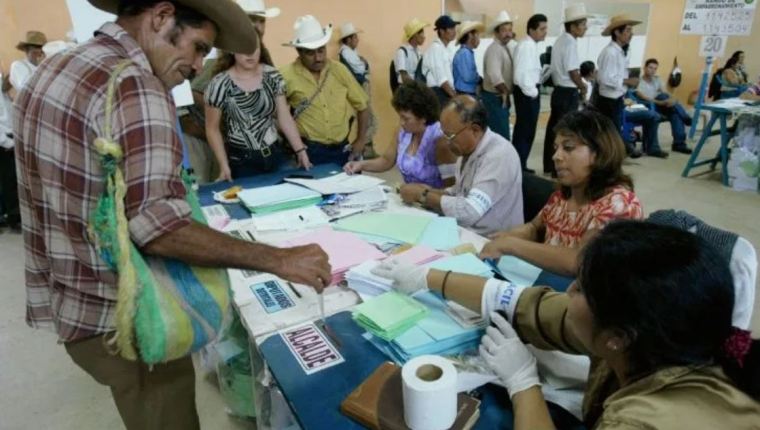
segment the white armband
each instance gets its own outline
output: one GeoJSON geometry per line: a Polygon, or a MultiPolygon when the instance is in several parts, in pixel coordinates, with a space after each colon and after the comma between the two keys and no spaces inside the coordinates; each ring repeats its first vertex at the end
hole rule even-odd
{"type": "Polygon", "coordinates": [[[481,311],[483,319],[490,321],[490,315],[493,311],[502,310],[505,312],[510,323],[513,323],[513,317],[519,297],[525,289],[531,287],[520,286],[508,281],[502,281],[495,279],[489,279],[485,284],[481,300],[481,311]]]}
{"type": "Polygon", "coordinates": [[[490,196],[486,193],[477,189],[471,189],[466,198],[467,203],[475,210],[477,214],[481,217],[492,207],[493,203],[490,196]]]}

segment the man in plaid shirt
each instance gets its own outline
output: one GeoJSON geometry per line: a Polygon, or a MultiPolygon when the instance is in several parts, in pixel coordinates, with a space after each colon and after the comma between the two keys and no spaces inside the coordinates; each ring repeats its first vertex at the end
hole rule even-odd
{"type": "Polygon", "coordinates": [[[117,21],[103,25],[89,42],[44,61],[17,98],[14,127],[23,230],[26,250],[27,321],[32,327],[52,327],[74,361],[100,383],[109,386],[120,414],[128,429],[191,429],[199,427],[194,398],[194,371],[190,356],[148,369],[144,363],[127,361],[108,352],[105,342],[114,329],[114,311],[117,297],[116,276],[103,261],[86,231],[92,212],[104,188],[104,175],[92,142],[103,133],[106,91],[111,73],[125,58],[132,62],[118,77],[112,120],[114,141],[120,144],[125,155],[122,167],[127,187],[125,202],[131,240],[146,253],[212,267],[229,267],[270,272],[289,280],[322,288],[323,280],[332,278],[326,254],[316,245],[282,249],[241,241],[191,221],[180,173],[182,151],[175,128],[176,114],[169,90],[202,70],[202,60],[212,46],[233,52],[252,53],[258,46],[257,36],[245,13],[230,0],[89,0],[94,6],[117,15],[117,21]]]}

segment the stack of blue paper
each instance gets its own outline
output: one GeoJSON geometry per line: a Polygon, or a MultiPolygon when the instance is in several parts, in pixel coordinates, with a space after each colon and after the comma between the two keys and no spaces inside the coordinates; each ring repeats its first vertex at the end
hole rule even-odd
{"type": "Polygon", "coordinates": [[[413,297],[424,305],[431,311],[428,315],[402,334],[389,342],[374,336],[368,336],[369,341],[396,362],[402,364],[415,357],[428,354],[448,356],[457,355],[466,352],[476,350],[484,331],[484,326],[464,326],[459,323],[446,312],[447,305],[445,301],[432,292],[427,292],[413,297]]]}

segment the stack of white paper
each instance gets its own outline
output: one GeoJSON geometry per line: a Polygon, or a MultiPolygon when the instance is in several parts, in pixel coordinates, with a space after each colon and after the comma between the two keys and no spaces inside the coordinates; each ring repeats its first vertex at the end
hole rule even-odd
{"type": "Polygon", "coordinates": [[[376,186],[366,190],[346,196],[346,198],[338,203],[339,206],[345,208],[358,208],[366,210],[371,210],[380,209],[386,206],[389,198],[380,186],[376,186]]]}
{"type": "Polygon", "coordinates": [[[305,187],[318,192],[323,195],[336,194],[347,194],[360,192],[377,186],[383,183],[385,180],[365,175],[349,175],[345,173],[335,175],[320,179],[312,179],[286,178],[285,181],[305,187]]]}
{"type": "Polygon", "coordinates": [[[315,206],[309,206],[298,208],[259,216],[253,215],[253,222],[257,232],[274,231],[293,231],[319,227],[329,224],[329,220],[326,214],[319,208],[315,206]]]}
{"type": "MultiPolygon", "coordinates": [[[[353,268],[347,272],[345,278],[348,282],[349,288],[363,295],[370,296],[376,296],[392,290],[392,280],[375,275],[370,272],[380,263],[377,261],[367,261],[353,268]]],[[[437,252],[430,248],[423,246],[417,246],[390,258],[401,260],[409,264],[422,265],[444,257],[444,254],[437,252]]]]}

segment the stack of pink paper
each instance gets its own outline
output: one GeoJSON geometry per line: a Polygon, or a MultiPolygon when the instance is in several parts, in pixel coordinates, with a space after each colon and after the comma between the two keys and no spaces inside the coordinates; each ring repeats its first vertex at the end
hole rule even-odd
{"type": "MultiPolygon", "coordinates": [[[[351,269],[346,275],[349,287],[361,294],[372,296],[380,295],[391,290],[392,284],[391,280],[381,277],[371,273],[372,269],[380,263],[371,259],[351,269]]],[[[426,246],[416,246],[406,251],[388,258],[391,259],[396,259],[403,262],[416,265],[423,265],[444,257],[445,255],[426,246]]]]}
{"type": "Polygon", "coordinates": [[[327,253],[332,270],[332,276],[331,285],[337,284],[343,280],[347,271],[353,267],[370,260],[378,260],[387,257],[383,253],[351,232],[336,231],[329,227],[325,227],[310,232],[304,235],[278,243],[278,246],[285,247],[300,246],[310,244],[317,244],[327,253]]]}

